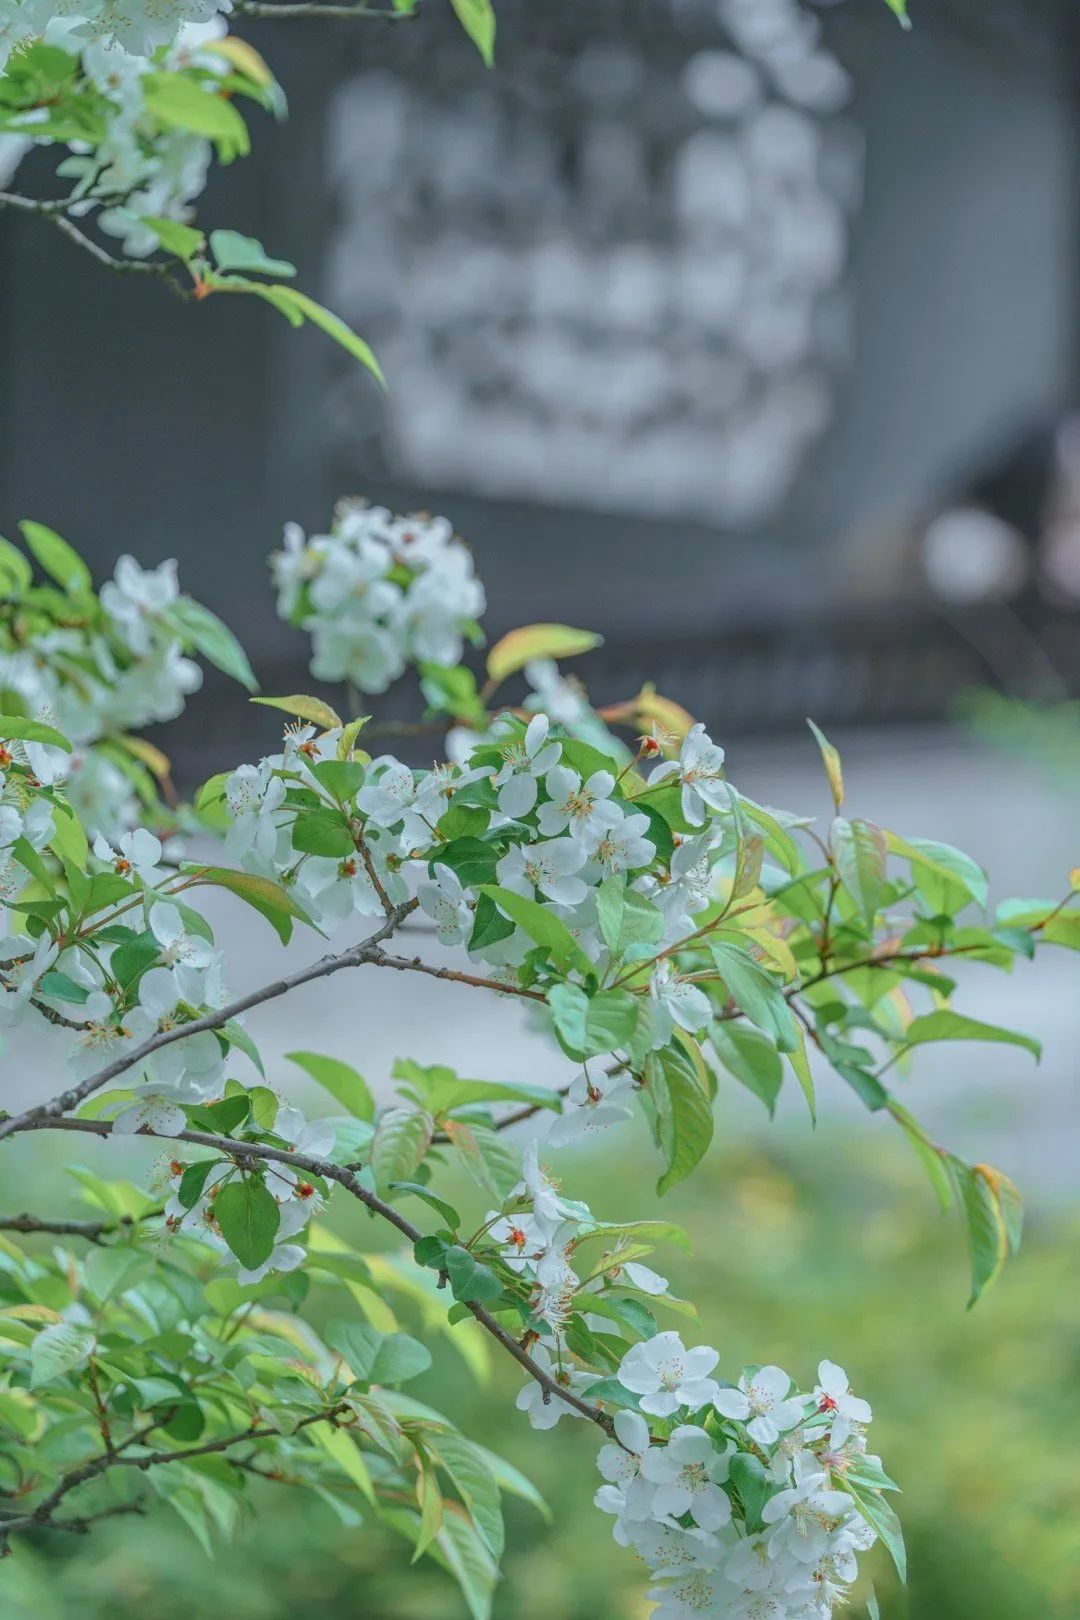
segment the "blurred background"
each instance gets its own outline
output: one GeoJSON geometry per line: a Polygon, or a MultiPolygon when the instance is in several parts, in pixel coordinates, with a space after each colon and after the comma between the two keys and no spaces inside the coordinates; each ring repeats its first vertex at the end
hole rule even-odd
{"type": "MultiPolygon", "coordinates": [[[[184,584],[242,634],[267,692],[307,690],[304,638],[275,621],[264,561],[287,517],[319,530],[342,492],[446,512],[475,549],[493,637],[519,622],[562,617],[607,637],[579,666],[597,702],[630,696],[646,677],[710,724],[741,787],[763,802],[828,814],[807,713],[842,747],[853,813],[962,846],[992,870],[992,896],[1058,897],[1080,855],[1080,10],[1069,0],[913,0],[914,31],[903,35],[881,0],[546,0],[499,0],[499,64],[489,75],[442,6],[428,0],[408,25],[253,24],[245,29],[289,89],[290,123],[257,128],[252,157],[214,176],[204,218],[255,234],[373,343],[391,382],[386,397],[329,345],[236,300],[175,307],[160,289],[105,276],[32,221],[6,219],[0,242],[0,528],[32,515],[69,536],[104,575],[125,549],[147,564],[177,555],[184,584]]],[[[982,967],[967,974],[967,1010],[1042,1037],[1040,1069],[1005,1048],[921,1061],[908,1081],[911,1105],[951,1147],[1012,1173],[1030,1206],[1024,1253],[970,1317],[960,1231],[941,1222],[902,1143],[831,1090],[812,1138],[798,1099],[784,1097],[774,1126],[743,1096],[721,1097],[719,1143],[706,1170],[671,1198],[695,1239],[694,1292],[724,1356],[780,1361],[805,1374],[826,1353],[842,1361],[877,1408],[881,1448],[902,1485],[914,1574],[906,1596],[878,1569],[887,1620],[1075,1620],[1080,1613],[1077,1094],[1080,964],[1063,952],[1003,980],[982,967]]],[[[459,1620],[461,1603],[442,1577],[402,1569],[399,1548],[279,1495],[210,1566],[177,1521],[155,1519],[67,1547],[41,1544],[14,1562],[7,1583],[16,1620],[223,1613],[245,1620],[343,1613],[373,1620],[459,1620]]],[[[462,1377],[439,1401],[538,1479],[555,1506],[555,1530],[515,1509],[498,1620],[639,1620],[647,1611],[636,1575],[591,1508],[590,1443],[577,1431],[534,1437],[511,1410],[512,1377],[481,1390],[462,1377]]],[[[397,1053],[493,1078],[536,1078],[553,1064],[509,1009],[462,1005],[451,989],[359,984],[347,1016],[314,986],[302,1009],[264,1008],[256,1035],[269,1055],[310,1044],[351,1059],[378,1085],[397,1053]]],[[[272,744],[274,720],[211,679],[164,741],[183,787],[272,744]]],[[[271,974],[275,941],[225,909],[221,932],[248,985],[271,974]]],[[[613,1217],[628,1173],[652,1173],[643,1141],[630,1167],[574,1166],[575,1187],[613,1217]]],[[[404,692],[379,711],[406,714],[416,697],[404,692]]]]}

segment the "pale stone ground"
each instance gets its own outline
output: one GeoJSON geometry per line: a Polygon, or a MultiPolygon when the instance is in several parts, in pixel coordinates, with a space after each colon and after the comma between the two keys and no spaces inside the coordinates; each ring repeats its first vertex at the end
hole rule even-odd
{"type": "MultiPolygon", "coordinates": [[[[1080,954],[1049,950],[1008,977],[974,964],[964,972],[966,1012],[1033,1032],[1045,1042],[1041,1067],[1017,1048],[959,1045],[923,1051],[909,1081],[899,1081],[911,1106],[946,1143],[971,1157],[997,1162],[1021,1182],[1029,1199],[1062,1198],[1077,1190],[1080,1159],[1075,1052],[1080,1041],[1080,954]]],[[[957,843],[990,868],[994,898],[1061,894],[1069,866],[1080,864],[1080,828],[1075,795],[1053,787],[1040,767],[985,751],[960,734],[942,731],[852,735],[842,740],[850,809],[906,833],[957,843]]],[[[281,1057],[291,1049],[316,1049],[350,1060],[381,1090],[395,1055],[452,1063],[463,1074],[511,1080],[565,1079],[570,1066],[523,1023],[519,1007],[481,991],[404,974],[367,968],[311,985],[287,1000],[268,1004],[249,1016],[248,1025],[261,1046],[271,1083],[315,1100],[313,1088],[281,1057]]],[[[743,789],[765,803],[829,814],[815,747],[808,737],[731,749],[730,770],[743,789]]],[[[212,910],[237,993],[270,980],[282,971],[283,954],[271,929],[234,899],[213,895],[212,910]]],[[[2,1060],[4,1107],[54,1090],[55,1032],[37,1029],[10,1036],[2,1060]]],[[[756,1103],[740,1092],[720,1099],[725,1135],[766,1129],[805,1132],[805,1112],[793,1085],[772,1128],[756,1103]]],[[[837,1081],[821,1086],[821,1132],[847,1125],[883,1131],[889,1124],[869,1117],[837,1081]]],[[[434,962],[453,960],[425,933],[415,933],[409,946],[434,962]]],[[[298,935],[288,954],[290,966],[321,953],[326,946],[298,935]]]]}

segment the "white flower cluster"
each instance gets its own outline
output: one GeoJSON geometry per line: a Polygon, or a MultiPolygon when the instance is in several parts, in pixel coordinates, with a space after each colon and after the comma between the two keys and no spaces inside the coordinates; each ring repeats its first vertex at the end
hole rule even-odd
{"type": "MultiPolygon", "coordinates": [[[[72,153],[57,166],[57,174],[74,182],[68,212],[75,218],[94,212],[99,230],[118,240],[126,255],[144,258],[160,246],[157,234],[143,222],[143,216],[186,222],[191,217],[193,201],[203,192],[212,156],[210,141],[190,130],[175,126],[148,137],[144,81],[147,75],[193,66],[221,78],[230,71],[226,59],[202,48],[225,34],[225,25],[212,14],[218,7],[207,2],[186,8],[191,17],[214,19],[185,24],[163,57],[149,59],[155,43],[140,44],[136,33],[118,28],[98,30],[82,16],[57,15],[44,30],[45,41],[81,58],[83,73],[100,95],[106,126],[104,136],[93,143],[72,139],[66,143],[72,153]]],[[[31,142],[42,112],[32,108],[11,120],[31,142]]],[[[0,57],[3,51],[4,17],[23,12],[20,0],[0,0],[0,57]]],[[[162,5],[161,10],[178,13],[164,36],[171,40],[183,19],[178,7],[162,5]]],[[[101,16],[112,16],[122,8],[109,4],[101,16]]],[[[189,82],[198,91],[201,83],[192,76],[189,82]]]]}
{"type": "MultiPolygon", "coordinates": [[[[856,1554],[874,1544],[876,1534],[842,1481],[853,1473],[871,1489],[890,1485],[878,1458],[868,1455],[864,1432],[872,1417],[870,1405],[852,1393],[842,1368],[822,1360],[813,1392],[800,1392],[786,1372],[775,1366],[745,1368],[735,1386],[721,1385],[714,1376],[720,1353],[710,1346],[687,1347],[677,1331],[661,1331],[631,1347],[615,1374],[625,1402],[614,1418],[616,1442],[603,1445],[596,1460],[604,1481],[595,1498],[597,1507],[615,1517],[615,1541],[636,1551],[653,1576],[654,1620],[829,1620],[856,1576],[856,1554]]],[[[578,1368],[564,1346],[564,1331],[573,1311],[595,1332],[611,1332],[611,1320],[597,1312],[608,1286],[661,1301],[669,1288],[665,1279],[638,1263],[618,1265],[616,1248],[607,1272],[583,1285],[572,1267],[574,1247],[597,1229],[586,1205],[566,1198],[539,1162],[535,1142],[526,1150],[523,1182],[510,1194],[508,1215],[489,1216],[488,1234],[506,1265],[532,1285],[528,1304],[545,1331],[531,1352],[542,1370],[573,1397],[611,1399],[595,1371],[578,1368]]],[[[578,1408],[530,1381],[516,1400],[535,1428],[552,1429],[564,1416],[583,1417],[578,1408]]]]}
{"type": "MultiPolygon", "coordinates": [[[[668,861],[659,860],[649,817],[624,795],[613,770],[574,768],[574,741],[554,735],[547,714],[537,713],[526,726],[505,717],[462,766],[415,772],[392,756],[379,756],[365,768],[350,836],[343,828],[341,854],[321,853],[293,837],[307,813],[287,791],[292,776],[332,814],[337,806],[334,789],[319,778],[319,763],[335,758],[342,732],[304,728],[288,735],[284,751],[233,771],[224,788],[232,823],[225,844],[231,858],[286,885],[304,910],[324,929],[357,915],[375,918],[383,906],[375,881],[395,904],[415,896],[445,946],[466,946],[472,959],[513,984],[536,944],[535,931],[505,918],[487,935],[476,936],[478,893],[449,863],[455,851],[436,830],[450,804],[472,799],[488,823],[492,884],[551,913],[596,968],[602,983],[613,958],[598,915],[598,890],[608,880],[633,891],[655,923],[644,957],[655,958],[694,932],[694,916],[714,899],[717,861],[731,849],[730,791],[722,775],[723,752],[697,724],[686,737],[679,758],[654,766],[646,790],[676,788],[691,833],[678,842],[668,861]]],[[[713,1011],[707,995],[664,958],[655,962],[639,1019],[647,1049],[667,1045],[677,1028],[694,1032],[709,1026],[713,1011]]],[[[593,1133],[630,1116],[631,1080],[585,1069],[571,1086],[551,1140],[559,1144],[593,1133]]]]}
{"type": "Polygon", "coordinates": [[[26,752],[35,775],[45,784],[60,783],[89,832],[113,835],[135,826],[143,813],[130,779],[112,757],[93,746],[106,737],[177,717],[188,695],[199,688],[203,676],[198,664],[183,655],[181,637],[166,616],[179,594],[176,565],[172,560],[146,571],[126,555],[117,562],[114,579],[103,586],[99,596],[104,618],[99,626],[57,626],[36,636],[33,650],[18,648],[0,652],[0,687],[18,696],[28,714],[59,729],[74,744],[73,753],[29,743],[26,752]]]}
{"type": "Polygon", "coordinates": [[[451,666],[460,660],[463,644],[485,606],[484,591],[473,570],[472,556],[446,518],[421,515],[399,516],[356,500],[339,503],[330,533],[307,537],[295,523],[285,526],[284,549],[270,559],[281,617],[311,633],[313,645],[312,672],[319,680],[348,682],[359,692],[381,693],[413,663],[451,666]]]}
{"type": "Polygon", "coordinates": [[[636,1551],[652,1569],[655,1620],[688,1620],[705,1615],[720,1620],[827,1620],[844,1603],[857,1572],[856,1554],[870,1548],[878,1537],[850,1492],[839,1485],[853,1469],[884,1481],[879,1459],[866,1454],[865,1427],[871,1419],[870,1405],[851,1394],[845,1372],[832,1362],[822,1361],[813,1393],[800,1392],[786,1372],[775,1366],[746,1369],[735,1388],[719,1386],[711,1376],[720,1356],[708,1345],[687,1350],[677,1332],[663,1332],[631,1349],[620,1364],[617,1381],[637,1399],[638,1411],[620,1411],[614,1420],[618,1443],[601,1447],[597,1465],[606,1482],[596,1494],[597,1507],[615,1516],[614,1539],[636,1551]]]}
{"type": "Polygon", "coordinates": [[[231,0],[0,0],[0,71],[16,46],[44,36],[54,43],[74,42],[74,49],[85,41],[95,45],[116,46],[121,52],[148,58],[158,47],[173,41],[186,25],[209,22],[217,13],[231,11],[231,0]]]}
{"type": "MultiPolygon", "coordinates": [[[[289,1240],[298,1237],[310,1220],[322,1211],[324,1200],[314,1184],[285,1163],[269,1164],[265,1184],[278,1206],[278,1224],[273,1248],[267,1259],[257,1267],[238,1267],[237,1280],[242,1286],[258,1283],[272,1272],[285,1273],[296,1270],[306,1259],[305,1247],[289,1240]]],[[[164,1208],[165,1231],[195,1238],[228,1260],[233,1258],[214,1216],[214,1203],[222,1187],[237,1174],[235,1166],[224,1160],[213,1165],[193,1203],[182,1200],[179,1186],[188,1165],[174,1160],[169,1165],[170,1195],[164,1208]]],[[[289,1104],[277,1107],[273,1132],[293,1150],[320,1158],[332,1148],[335,1130],[329,1121],[308,1122],[300,1111],[289,1104]]]]}

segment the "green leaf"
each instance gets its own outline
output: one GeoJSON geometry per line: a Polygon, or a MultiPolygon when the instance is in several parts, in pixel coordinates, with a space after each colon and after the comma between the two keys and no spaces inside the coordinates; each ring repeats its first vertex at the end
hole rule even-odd
{"type": "Polygon", "coordinates": [[[782,1060],[770,1041],[758,1031],[735,1022],[715,1022],[710,1028],[710,1041],[721,1064],[738,1081],[762,1101],[772,1117],[783,1080],[782,1060]]]}
{"type": "Polygon", "coordinates": [[[31,520],[23,520],[19,526],[28,547],[42,569],[61,585],[70,595],[92,590],[92,579],[89,568],[70,544],[47,526],[31,520]]]}
{"type": "Polygon", "coordinates": [[[356,847],[342,811],[325,806],[312,810],[301,810],[296,817],[291,830],[292,847],[300,852],[338,860],[356,856],[356,847]]]}
{"type": "Polygon", "coordinates": [[[354,332],[337,316],[295,288],[276,285],[269,286],[239,278],[228,278],[219,284],[223,287],[260,296],[279,310],[294,325],[301,325],[305,319],[316,325],[363,365],[382,386],[386,387],[384,375],[369,345],[354,332]]]}
{"type": "Polygon", "coordinates": [[[499,1489],[482,1451],[465,1437],[448,1428],[427,1433],[426,1440],[429,1451],[446,1472],[467,1507],[477,1531],[492,1557],[497,1560],[502,1556],[505,1540],[499,1489]]]}
{"type": "Polygon", "coordinates": [[[319,1444],[341,1471],[373,1505],[376,1499],[375,1491],[368,1468],[358,1447],[348,1432],[329,1422],[319,1422],[308,1427],[305,1431],[311,1440],[319,1444]]]}
{"type": "Polygon", "coordinates": [[[907,1028],[904,1038],[909,1045],[950,1040],[964,1040],[1003,1043],[1021,1047],[1032,1053],[1038,1062],[1041,1057],[1041,1044],[1032,1037],[1019,1032],[992,1025],[946,1009],[940,1009],[915,1019],[907,1028]]]}
{"type": "Polygon", "coordinates": [[[293,694],[280,697],[255,696],[250,699],[252,703],[274,708],[307,721],[325,731],[340,728],[344,722],[331,706],[319,698],[302,694],[293,694]]]}
{"type": "Polygon", "coordinates": [[[178,1200],[184,1209],[190,1209],[197,1203],[202,1194],[209,1175],[221,1161],[214,1159],[205,1159],[188,1165],[181,1176],[177,1191],[178,1200]]]}
{"type": "Polygon", "coordinates": [[[1009,1178],[989,1165],[970,1165],[951,1155],[947,1161],[965,1218],[971,1262],[972,1290],[968,1303],[970,1309],[989,1285],[997,1279],[1008,1259],[1019,1247],[1021,1235],[1021,1202],[1016,1188],[1009,1178]]]}
{"type": "Polygon", "coordinates": [[[744,1507],[747,1531],[752,1534],[763,1528],[762,1509],[769,1498],[774,1492],[774,1486],[767,1469],[759,1458],[741,1451],[736,1451],[731,1459],[729,1476],[739,1495],[744,1507]]]}
{"type": "Polygon", "coordinates": [[[324,1335],[327,1344],[345,1357],[356,1379],[366,1383],[393,1384],[404,1382],[430,1369],[432,1358],[426,1347],[416,1339],[404,1333],[383,1334],[367,1323],[354,1320],[335,1319],[328,1323],[324,1335]]]}
{"type": "Polygon", "coordinates": [[[841,762],[839,753],[813,721],[808,718],[807,723],[818,745],[824,765],[835,808],[838,813],[841,808],[844,800],[844,787],[841,762]]]}
{"type": "Polygon", "coordinates": [[[920,838],[906,839],[886,829],[882,831],[889,852],[909,860],[916,885],[935,913],[954,913],[970,900],[985,908],[988,898],[987,874],[973,859],[951,845],[920,838]]]}
{"type": "Polygon", "coordinates": [[[140,222],[152,231],[163,249],[186,263],[202,252],[205,246],[205,237],[201,231],[172,219],[146,215],[141,215],[140,222]]]}
{"type": "MultiPolygon", "coordinates": [[[[540,623],[517,628],[501,638],[490,650],[487,660],[487,673],[490,680],[498,684],[533,660],[559,659],[582,654],[602,645],[604,639],[595,633],[558,624],[540,623]]],[[[494,19],[492,15],[491,28],[494,36],[494,19]]]]}
{"type": "Polygon", "coordinates": [[[62,972],[52,970],[45,973],[39,982],[39,990],[44,996],[76,1005],[83,1005],[89,996],[85,986],[78,984],[62,972]]]}
{"type": "Polygon", "coordinates": [[[470,1521],[458,1513],[447,1513],[430,1552],[439,1556],[460,1587],[472,1620],[490,1620],[493,1595],[498,1578],[498,1568],[470,1521]]]}
{"type": "Polygon", "coordinates": [[[602,937],[614,957],[621,958],[631,946],[648,945],[659,943],[663,930],[663,918],[658,908],[642,894],[626,885],[621,877],[613,875],[603,881],[596,892],[597,919],[602,937]]]}
{"type": "Polygon", "coordinates": [[[868,923],[873,924],[885,891],[887,849],[884,835],[879,827],[868,821],[837,816],[833,821],[830,839],[833,857],[843,884],[868,923]]]}
{"type": "Polygon", "coordinates": [[[885,0],[886,4],[897,18],[902,28],[906,30],[911,28],[911,20],[907,11],[906,0],[885,0]]]}
{"type": "Polygon", "coordinates": [[[781,1051],[790,1052],[797,1048],[799,1041],[796,1023],[787,1002],[773,979],[754,959],[737,947],[725,941],[713,940],[709,947],[717,969],[732,999],[750,1021],[770,1037],[781,1051]]]}
{"type": "Polygon", "coordinates": [[[220,1189],[214,1201],[214,1213],[223,1238],[242,1266],[249,1270],[258,1268],[270,1257],[280,1222],[279,1206],[260,1178],[251,1173],[235,1179],[220,1189]]]}
{"type": "Polygon", "coordinates": [[[502,915],[488,894],[480,893],[477,903],[473,927],[468,946],[469,952],[481,951],[513,934],[515,927],[514,923],[502,915]]]}
{"type": "Polygon", "coordinates": [[[659,1141],[668,1167],[657,1182],[657,1192],[661,1196],[687,1177],[701,1160],[711,1143],[714,1125],[711,1104],[699,1082],[695,1068],[680,1048],[670,1045],[648,1056],[645,1067],[645,1080],[656,1111],[659,1141]]]}
{"type": "Polygon", "coordinates": [[[563,983],[551,986],[547,997],[561,1041],[570,1056],[584,1058],[610,1052],[625,1046],[632,1040],[639,1016],[640,1002],[625,990],[603,990],[590,997],[578,985],[563,983]]]}
{"type": "Polygon", "coordinates": [[[385,1190],[392,1181],[408,1180],[422,1161],[430,1145],[434,1127],[432,1116],[425,1110],[402,1108],[388,1109],[379,1119],[372,1142],[370,1164],[378,1187],[385,1190]]]}
{"type": "Polygon", "coordinates": [[[286,261],[269,257],[258,240],[229,229],[219,229],[211,232],[209,240],[210,248],[219,269],[223,271],[239,270],[248,273],[259,273],[274,277],[293,277],[297,274],[295,266],[286,261]]]}
{"type": "Polygon", "coordinates": [[[462,26],[475,45],[487,67],[493,66],[496,29],[496,20],[491,0],[450,0],[462,26]]]}
{"type": "Polygon", "coordinates": [[[395,1181],[390,1184],[390,1190],[396,1194],[406,1193],[418,1198],[436,1211],[451,1230],[455,1230],[461,1225],[461,1217],[458,1211],[445,1200],[437,1196],[428,1188],[420,1183],[409,1181],[395,1181]]]}
{"type": "Polygon", "coordinates": [[[502,1286],[494,1272],[475,1258],[466,1248],[459,1244],[451,1244],[436,1236],[421,1238],[414,1246],[414,1255],[418,1264],[446,1274],[455,1299],[465,1302],[496,1298],[502,1293],[502,1286]]]}
{"type": "Polygon", "coordinates": [[[341,1060],[312,1052],[298,1051],[286,1054],[287,1060],[297,1064],[323,1087],[349,1114],[366,1121],[373,1121],[375,1113],[374,1100],[366,1081],[352,1066],[341,1060]]]}
{"type": "Polygon", "coordinates": [[[30,1358],[30,1388],[35,1389],[84,1364],[94,1348],[94,1336],[70,1322],[60,1321],[46,1327],[36,1335],[31,1345],[30,1358]]]}
{"type": "Polygon", "coordinates": [[[5,538],[0,536],[0,589],[5,595],[19,593],[32,584],[33,572],[30,564],[21,551],[5,538]]]}
{"type": "Polygon", "coordinates": [[[474,837],[460,837],[440,846],[433,857],[435,863],[444,865],[453,870],[464,887],[478,887],[495,882],[498,853],[494,846],[474,837]]]}
{"type": "Polygon", "coordinates": [[[845,1478],[840,1478],[837,1483],[849,1492],[861,1514],[874,1529],[891,1556],[901,1581],[906,1583],[907,1575],[906,1552],[901,1525],[898,1516],[886,1500],[875,1492],[862,1489],[845,1478]]]}
{"type": "Polygon", "coordinates": [[[56,747],[70,754],[73,750],[70,741],[58,730],[41,722],[20,716],[5,714],[0,714],[0,739],[5,741],[16,740],[56,747]]]}
{"type": "Polygon", "coordinates": [[[288,943],[292,930],[291,918],[296,918],[314,927],[312,921],[284,886],[262,876],[232,869],[212,867],[185,868],[198,874],[199,882],[224,888],[249,904],[268,920],[284,943],[288,943]]]}
{"type": "Polygon", "coordinates": [[[189,644],[225,674],[236,680],[251,692],[258,692],[258,685],[246,655],[238,640],[223,622],[208,609],[187,596],[180,596],[169,608],[168,617],[189,644]]]}
{"type": "Polygon", "coordinates": [[[154,72],[143,75],[140,82],[144,102],[148,112],[164,127],[179,127],[217,142],[220,161],[227,162],[250,151],[250,140],[244,120],[231,102],[222,95],[203,88],[201,83],[175,72],[154,72]]]}
{"type": "Polygon", "coordinates": [[[564,923],[550,911],[536,901],[497,885],[484,885],[480,892],[494,901],[502,912],[525,931],[536,943],[546,949],[557,966],[565,971],[576,970],[584,976],[592,975],[593,966],[564,923]]]}

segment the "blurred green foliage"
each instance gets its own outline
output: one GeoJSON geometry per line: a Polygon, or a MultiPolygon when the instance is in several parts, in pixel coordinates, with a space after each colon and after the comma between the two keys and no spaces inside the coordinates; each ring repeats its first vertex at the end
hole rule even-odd
{"type": "MultiPolygon", "coordinates": [[[[719,1346],[728,1375],[750,1359],[776,1361],[806,1381],[826,1354],[840,1361],[875,1408],[874,1440],[905,1492],[899,1503],[910,1548],[911,1586],[900,1592],[880,1551],[868,1560],[885,1620],[1070,1620],[1080,1614],[1080,1298],[1074,1276],[1080,1213],[1035,1214],[1018,1261],[973,1312],[964,1312],[966,1264],[956,1227],[940,1218],[917,1165],[900,1142],[883,1135],[847,1138],[825,1127],[816,1141],[773,1138],[766,1147],[714,1152],[693,1181],[665,1200],[664,1213],[687,1223],[696,1257],[656,1257],[677,1288],[708,1302],[701,1337],[719,1346]]],[[[169,1511],[98,1526],[92,1536],[25,1543],[0,1574],[4,1620],[185,1620],[212,1614],[242,1620],[321,1620],[328,1614],[386,1620],[461,1620],[465,1608],[448,1579],[425,1561],[410,1572],[405,1545],[384,1531],[343,1527],[330,1511],[281,1485],[253,1484],[250,1523],[211,1564],[169,1511]]],[[[500,1365],[490,1386],[478,1388],[463,1368],[435,1386],[418,1379],[414,1393],[437,1400],[471,1435],[497,1448],[535,1479],[553,1507],[553,1527],[520,1503],[508,1502],[509,1543],[496,1611],[499,1620],[643,1620],[650,1608],[631,1562],[610,1540],[608,1522],[592,1508],[594,1440],[582,1423],[563,1422],[553,1434],[533,1434],[511,1404],[519,1380],[500,1365]]],[[[575,1162],[572,1185],[600,1212],[614,1217],[641,1165],[575,1162]]]]}

